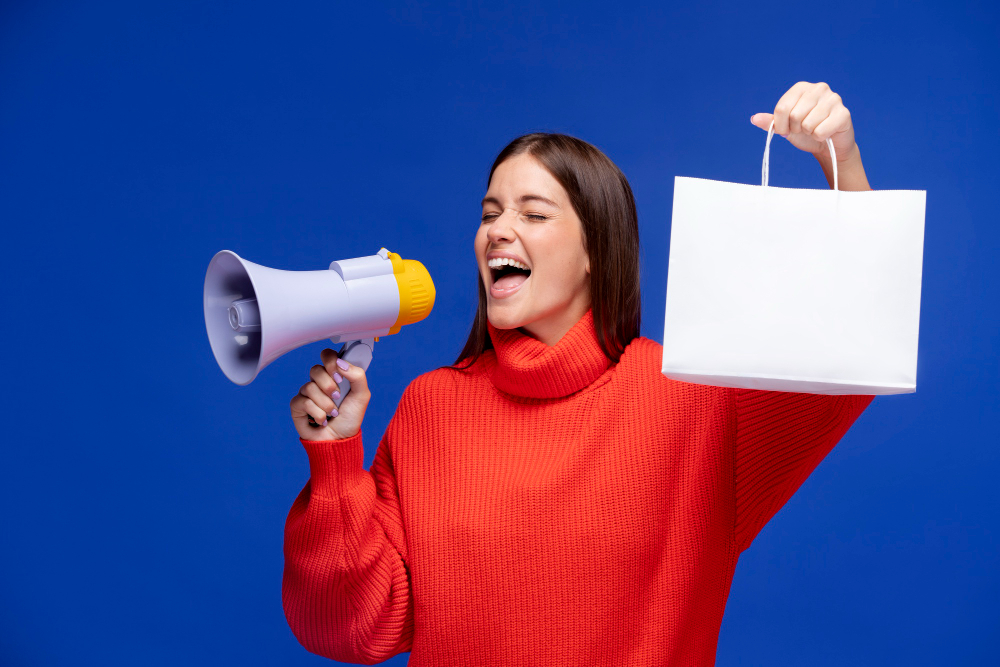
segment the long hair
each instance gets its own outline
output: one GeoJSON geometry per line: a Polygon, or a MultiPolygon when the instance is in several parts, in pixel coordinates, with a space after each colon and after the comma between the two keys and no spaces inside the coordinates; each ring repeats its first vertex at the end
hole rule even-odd
{"type": "MultiPolygon", "coordinates": [[[[490,170],[487,188],[497,167],[510,157],[527,153],[541,163],[567,192],[575,212],[582,223],[585,247],[590,263],[590,292],[594,324],[601,349],[612,362],[617,363],[626,346],[639,335],[641,318],[638,224],[634,197],[626,177],[604,153],[589,143],[564,134],[548,133],[532,133],[514,139],[497,156],[490,170]]],[[[487,350],[493,347],[488,329],[487,297],[481,275],[477,271],[478,306],[468,339],[453,367],[466,360],[469,367],[487,350]]]]}

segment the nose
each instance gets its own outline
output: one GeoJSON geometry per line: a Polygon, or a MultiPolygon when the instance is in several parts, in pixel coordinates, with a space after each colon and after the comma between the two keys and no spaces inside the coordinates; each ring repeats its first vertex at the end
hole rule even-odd
{"type": "Polygon", "coordinates": [[[511,223],[516,217],[516,212],[506,208],[501,214],[490,223],[487,233],[488,238],[492,244],[505,243],[512,242],[516,236],[511,223]]]}

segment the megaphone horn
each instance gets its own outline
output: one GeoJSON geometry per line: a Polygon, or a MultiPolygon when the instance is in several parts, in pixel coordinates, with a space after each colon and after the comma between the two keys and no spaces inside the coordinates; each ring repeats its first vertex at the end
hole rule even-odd
{"type": "MultiPolygon", "coordinates": [[[[303,345],[328,338],[334,343],[345,343],[340,355],[351,363],[367,369],[376,337],[398,333],[401,326],[423,320],[433,308],[435,289],[427,269],[417,260],[406,260],[383,248],[375,255],[332,262],[328,270],[304,271],[282,271],[253,263],[228,250],[218,251],[208,266],[204,287],[204,314],[209,340],[216,360],[228,379],[239,385],[249,384],[263,368],[282,355],[303,345]]],[[[349,382],[341,383],[341,401],[349,390],[349,382]]]]}

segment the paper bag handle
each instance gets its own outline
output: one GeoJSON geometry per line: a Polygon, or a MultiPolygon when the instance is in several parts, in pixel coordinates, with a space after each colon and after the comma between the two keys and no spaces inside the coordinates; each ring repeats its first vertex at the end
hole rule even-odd
{"type": "MultiPolygon", "coordinates": [[[[773,134],[774,121],[773,118],[769,129],[764,152],[762,168],[762,186],[768,186],[769,170],[769,155],[770,145],[773,134]]],[[[826,141],[832,161],[833,169],[834,191],[838,189],[838,174],[836,157],[832,141],[829,137],[826,141]]]]}

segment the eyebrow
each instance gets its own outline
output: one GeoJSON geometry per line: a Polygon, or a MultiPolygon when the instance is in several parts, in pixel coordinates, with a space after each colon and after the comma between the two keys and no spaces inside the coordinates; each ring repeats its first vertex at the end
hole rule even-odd
{"type": "MultiPolygon", "coordinates": [[[[522,204],[529,201],[538,201],[556,208],[559,208],[556,203],[546,198],[539,195],[527,194],[519,198],[517,202],[522,204]]],[[[499,200],[493,197],[487,197],[482,200],[482,206],[484,206],[488,203],[491,203],[503,208],[499,200]]]]}

